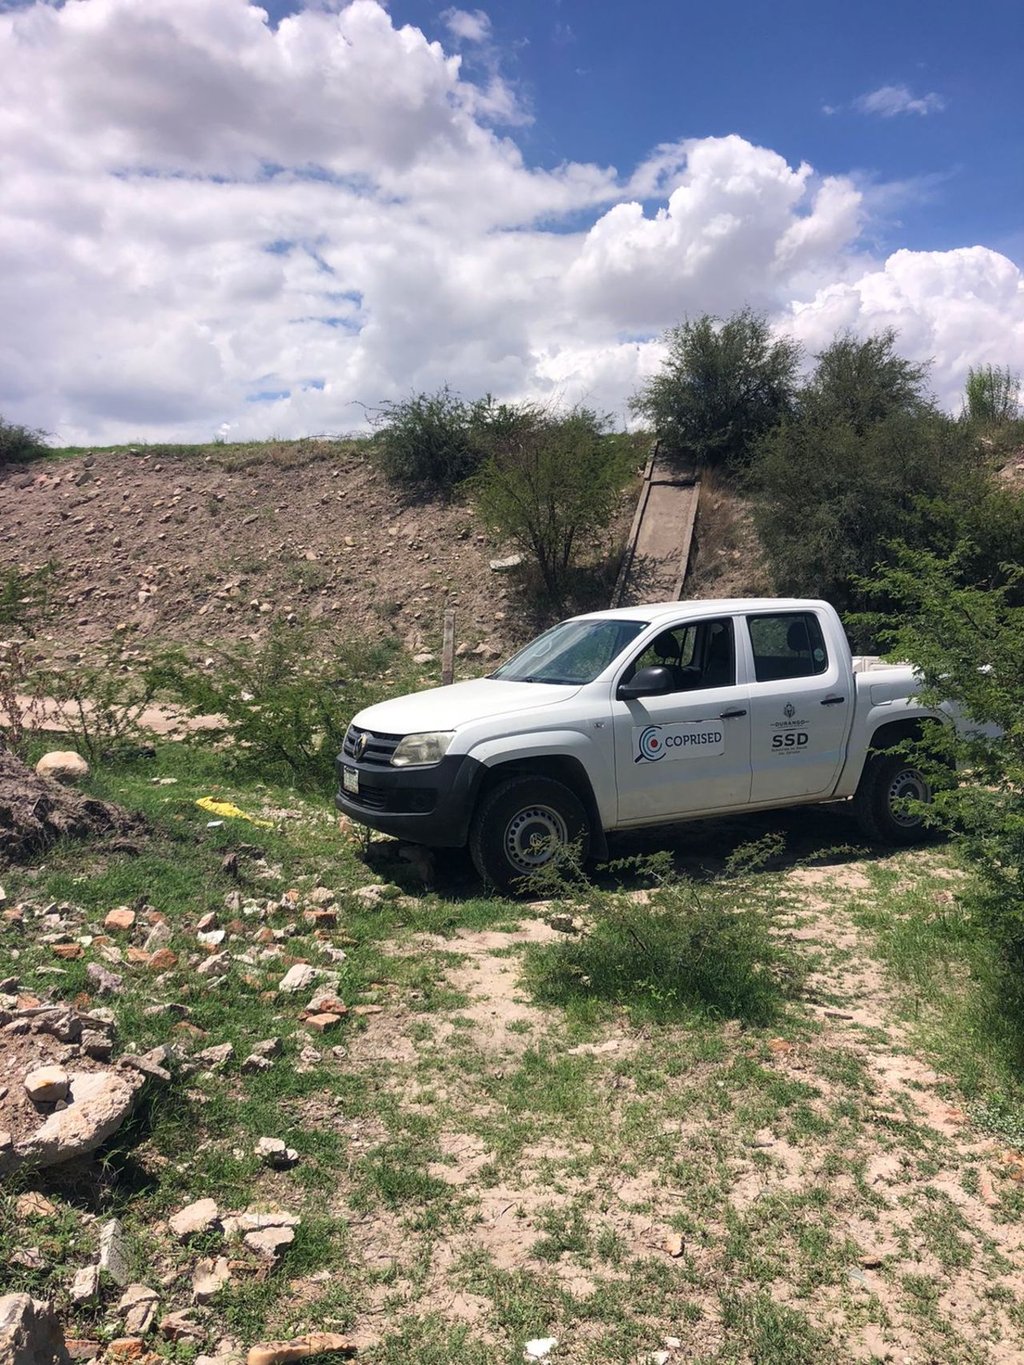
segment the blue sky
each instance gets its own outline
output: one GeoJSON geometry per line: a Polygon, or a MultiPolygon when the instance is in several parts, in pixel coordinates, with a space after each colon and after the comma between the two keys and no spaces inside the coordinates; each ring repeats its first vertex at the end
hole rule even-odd
{"type": "Polygon", "coordinates": [[[556,403],[583,401],[628,418],[628,398],[663,361],[665,330],[687,317],[753,307],[813,356],[841,329],[864,335],[892,327],[907,358],[929,362],[936,400],[955,412],[970,365],[999,364],[1024,372],[1022,0],[962,4],[739,0],[712,4],[544,0],[479,5],[415,0],[0,0],[0,337],[0,414],[72,441],[241,438],[357,430],[374,404],[448,384],[465,394],[556,403]]]}
{"type": "MultiPolygon", "coordinates": [[[[1024,4],[1019,0],[982,0],[969,4],[937,0],[710,0],[636,0],[628,6],[606,0],[508,0],[485,7],[501,69],[521,90],[535,120],[514,135],[531,160],[550,167],[566,159],[630,167],[660,142],[733,133],[782,153],[792,165],[807,160],[822,174],[857,174],[865,183],[892,186],[875,226],[879,251],[907,245],[936,250],[980,243],[1024,262],[1024,4]],[[933,112],[869,113],[857,106],[858,99],[880,89],[903,87],[917,100],[937,96],[933,112]]],[[[434,0],[391,0],[394,22],[414,24],[434,39],[448,37],[443,16],[452,6],[434,0]]],[[[299,8],[293,4],[269,4],[274,18],[299,8]]]]}

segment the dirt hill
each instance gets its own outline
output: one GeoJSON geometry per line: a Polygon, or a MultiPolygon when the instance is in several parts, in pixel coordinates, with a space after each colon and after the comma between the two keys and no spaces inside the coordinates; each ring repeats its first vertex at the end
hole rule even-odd
{"type": "MultiPolygon", "coordinates": [[[[322,621],[324,645],[346,636],[398,637],[409,652],[437,649],[445,605],[454,607],[461,652],[475,651],[485,661],[506,653],[545,623],[528,607],[516,577],[489,568],[510,549],[488,539],[466,503],[410,499],[384,480],[359,443],[310,441],[249,446],[149,447],[57,453],[28,465],[0,466],[0,568],[33,569],[52,563],[51,617],[39,639],[40,650],[57,661],[92,656],[111,638],[121,641],[127,657],[159,644],[182,643],[197,648],[263,638],[274,620],[322,621]]],[[[727,490],[709,487],[702,499],[689,597],[766,591],[763,569],[744,506],[727,490]]],[[[628,487],[605,543],[590,548],[596,564],[582,608],[606,606],[634,508],[636,488],[628,487]]]]}
{"type": "Polygon", "coordinates": [[[215,446],[196,450],[114,449],[0,469],[0,564],[30,569],[54,562],[53,618],[40,644],[58,658],[88,653],[116,632],[131,649],[169,641],[198,645],[259,638],[273,619],[306,618],[324,623],[325,635],[398,635],[411,651],[430,646],[439,634],[446,597],[456,610],[458,639],[502,651],[515,637],[512,582],[488,567],[500,548],[489,544],[466,505],[406,501],[382,479],[357,445],[305,442],[249,448],[215,446]]]}

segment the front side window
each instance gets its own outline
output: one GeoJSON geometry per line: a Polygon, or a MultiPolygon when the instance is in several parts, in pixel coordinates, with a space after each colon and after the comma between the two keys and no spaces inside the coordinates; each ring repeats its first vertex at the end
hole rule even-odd
{"type": "Polygon", "coordinates": [[[556,625],[526,646],[489,676],[495,680],[568,685],[582,685],[592,681],[617,658],[646,626],[645,622],[615,619],[571,620],[556,625]]]}
{"type": "Polygon", "coordinates": [[[753,652],[756,681],[762,682],[813,676],[826,672],[828,666],[828,656],[819,620],[814,613],[795,612],[747,617],[753,652]]]}
{"type": "Polygon", "coordinates": [[[663,630],[632,662],[620,681],[628,683],[639,669],[651,666],[667,667],[673,680],[672,691],[687,691],[732,685],[735,681],[735,658],[732,620],[727,618],[721,620],[697,621],[663,630]]]}

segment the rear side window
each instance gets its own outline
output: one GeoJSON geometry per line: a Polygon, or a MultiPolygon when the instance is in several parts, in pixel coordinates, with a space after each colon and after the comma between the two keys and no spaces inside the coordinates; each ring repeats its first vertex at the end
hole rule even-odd
{"type": "Polygon", "coordinates": [[[828,667],[828,657],[819,620],[813,613],[778,613],[780,614],[747,617],[753,651],[756,681],[769,681],[813,676],[825,672],[828,667]]]}

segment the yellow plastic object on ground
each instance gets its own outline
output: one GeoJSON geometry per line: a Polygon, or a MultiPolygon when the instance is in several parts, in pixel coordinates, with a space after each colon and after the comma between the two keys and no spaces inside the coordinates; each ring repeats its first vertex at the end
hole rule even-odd
{"type": "Polygon", "coordinates": [[[218,816],[230,818],[240,818],[260,827],[267,828],[273,828],[273,822],[261,819],[248,814],[232,803],[214,800],[208,796],[197,800],[196,805],[205,811],[218,816]]]}

